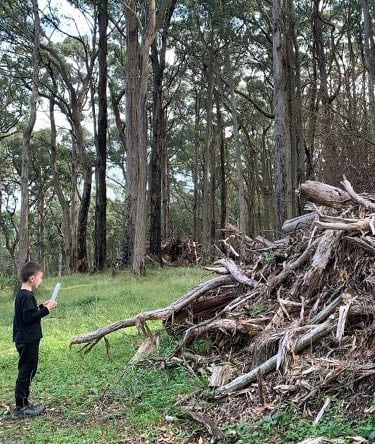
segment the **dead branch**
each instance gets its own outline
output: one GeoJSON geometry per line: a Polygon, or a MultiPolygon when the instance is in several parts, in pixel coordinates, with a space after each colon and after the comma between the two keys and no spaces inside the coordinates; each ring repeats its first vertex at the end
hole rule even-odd
{"type": "Polygon", "coordinates": [[[361,238],[349,236],[345,236],[344,239],[350,243],[354,245],[356,245],[362,248],[367,252],[372,255],[375,256],[375,244],[374,240],[368,237],[361,238]]]}
{"type": "Polygon", "coordinates": [[[281,272],[268,282],[268,292],[270,293],[284,281],[292,272],[300,267],[305,264],[310,257],[312,253],[313,247],[315,247],[317,241],[313,241],[311,245],[309,245],[303,253],[295,260],[286,264],[281,272]]]}
{"type": "Polygon", "coordinates": [[[254,280],[249,278],[241,272],[233,260],[227,258],[223,258],[215,262],[216,263],[224,266],[233,277],[240,283],[249,286],[253,288],[257,287],[259,284],[258,282],[254,280]]]}
{"type": "Polygon", "coordinates": [[[347,220],[338,217],[338,220],[333,222],[315,221],[314,224],[317,227],[321,229],[341,230],[346,231],[360,231],[367,232],[370,227],[370,219],[360,219],[355,221],[347,220]]]}
{"type": "Polygon", "coordinates": [[[206,415],[189,410],[185,410],[186,414],[192,418],[194,420],[204,425],[208,431],[215,440],[218,439],[222,439],[224,438],[224,434],[212,420],[206,415]]]}
{"type": "Polygon", "coordinates": [[[347,192],[352,199],[367,209],[375,210],[375,203],[372,202],[360,196],[356,193],[355,192],[351,184],[344,175],[343,178],[345,178],[341,182],[347,192]]]}
{"type": "MultiPolygon", "coordinates": [[[[213,289],[229,283],[233,282],[233,277],[230,275],[225,275],[214,278],[206,282],[201,284],[186,295],[165,308],[148,311],[139,314],[131,318],[115,322],[106,326],[85,334],[74,337],[71,342],[70,346],[77,344],[89,343],[93,346],[102,338],[110,333],[117,331],[117,330],[137,325],[141,319],[143,321],[158,320],[164,320],[190,303],[206,292],[213,289]]],[[[88,351],[92,350],[91,346],[88,351]]]]}

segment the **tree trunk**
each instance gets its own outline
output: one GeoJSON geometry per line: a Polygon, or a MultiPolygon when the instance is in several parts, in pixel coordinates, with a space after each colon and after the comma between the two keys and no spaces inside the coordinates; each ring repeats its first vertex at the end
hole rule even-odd
{"type": "Polygon", "coordinates": [[[302,205],[296,195],[295,191],[298,187],[305,179],[305,163],[302,118],[302,98],[300,72],[299,50],[295,27],[295,16],[292,0],[286,1],[287,41],[290,43],[285,45],[286,51],[287,74],[288,104],[289,109],[288,116],[292,116],[287,127],[290,134],[289,164],[287,178],[288,208],[287,217],[293,217],[302,213],[302,205]]]}
{"type": "Polygon", "coordinates": [[[162,171],[162,146],[166,145],[162,143],[161,136],[163,132],[162,125],[164,123],[162,101],[162,86],[165,63],[165,52],[166,48],[162,47],[159,54],[156,40],[154,40],[151,46],[151,58],[153,70],[153,104],[152,127],[152,138],[150,168],[150,244],[149,248],[151,253],[158,261],[162,265],[161,238],[161,195],[162,191],[161,187],[162,171]]]}
{"type": "Polygon", "coordinates": [[[126,138],[128,153],[127,178],[129,183],[128,194],[128,201],[129,209],[127,229],[130,235],[130,242],[133,249],[131,253],[132,272],[138,275],[144,273],[145,265],[146,233],[146,192],[147,170],[147,111],[146,107],[148,72],[148,62],[150,46],[154,38],[155,26],[155,1],[151,0],[148,5],[147,15],[148,19],[146,27],[141,37],[141,47],[139,43],[139,22],[136,12],[136,4],[135,0],[130,0],[125,7],[125,12],[127,20],[127,59],[126,72],[127,84],[126,117],[126,138]]]}
{"type": "Polygon", "coordinates": [[[98,118],[98,130],[96,148],[97,150],[96,177],[96,197],[95,220],[95,254],[94,265],[97,270],[102,270],[105,266],[107,250],[106,249],[106,208],[107,204],[106,187],[106,168],[107,146],[107,45],[107,33],[108,17],[107,12],[108,6],[108,0],[101,0],[99,8],[98,20],[99,32],[99,44],[98,55],[99,69],[98,92],[99,103],[98,118]]]}
{"type": "MultiPolygon", "coordinates": [[[[150,253],[154,255],[162,265],[161,238],[162,240],[162,190],[163,168],[163,160],[166,159],[166,128],[165,115],[166,111],[163,107],[163,82],[165,66],[165,59],[167,47],[167,38],[171,19],[177,0],[170,0],[169,5],[158,12],[158,29],[162,22],[161,45],[158,50],[158,39],[154,39],[151,45],[151,58],[153,70],[153,104],[152,127],[152,139],[150,169],[150,205],[151,209],[150,220],[150,253]]],[[[169,178],[165,177],[166,181],[169,178]]]]}
{"type": "Polygon", "coordinates": [[[17,265],[18,271],[29,258],[29,181],[29,151],[31,135],[36,121],[36,113],[39,85],[40,46],[40,23],[38,7],[38,0],[33,0],[34,28],[34,35],[32,59],[33,72],[32,75],[32,88],[30,100],[30,113],[29,118],[23,132],[22,149],[21,194],[20,223],[19,228],[19,248],[17,265]]]}
{"type": "Polygon", "coordinates": [[[220,170],[219,174],[220,192],[220,229],[224,231],[227,221],[227,196],[226,163],[227,161],[225,140],[224,131],[224,123],[222,114],[221,109],[220,98],[218,93],[215,94],[216,107],[218,142],[219,149],[220,153],[220,170]]]}
{"type": "Polygon", "coordinates": [[[206,74],[207,86],[206,111],[206,132],[204,145],[203,162],[203,176],[202,217],[202,260],[204,264],[208,260],[211,246],[211,221],[212,217],[211,198],[211,191],[212,175],[214,172],[210,170],[211,162],[210,164],[211,155],[210,150],[213,149],[212,143],[213,135],[212,125],[213,119],[213,111],[212,107],[213,103],[213,86],[214,82],[213,69],[213,36],[211,30],[210,34],[208,48],[209,53],[207,66],[204,69],[206,74]]]}
{"type": "Polygon", "coordinates": [[[368,89],[369,111],[370,127],[371,133],[370,140],[375,143],[375,90],[374,92],[375,84],[375,49],[374,34],[369,7],[368,0],[360,0],[361,7],[363,12],[363,25],[364,55],[368,80],[368,89]]]}
{"type": "Polygon", "coordinates": [[[287,151],[289,147],[287,136],[287,124],[286,120],[287,116],[285,75],[282,39],[282,27],[281,4],[281,0],[273,0],[273,69],[274,91],[274,108],[275,112],[274,123],[275,155],[275,174],[276,222],[276,237],[280,236],[281,229],[283,222],[287,217],[287,177],[286,173],[287,151]]]}
{"type": "Polygon", "coordinates": [[[193,240],[198,242],[202,242],[201,232],[202,232],[200,223],[199,222],[200,204],[199,206],[200,198],[200,177],[199,160],[200,142],[199,137],[200,115],[200,99],[199,94],[195,93],[195,104],[194,127],[194,155],[193,178],[194,185],[193,198],[193,240]]]}
{"type": "Polygon", "coordinates": [[[237,187],[238,191],[238,227],[241,233],[246,234],[246,218],[245,211],[246,207],[244,189],[244,176],[242,163],[241,150],[238,125],[237,110],[237,104],[235,92],[233,75],[232,70],[228,45],[228,40],[226,37],[225,49],[224,47],[225,64],[225,68],[228,80],[229,88],[229,97],[233,134],[233,140],[235,148],[236,170],[237,187]]]}
{"type": "Polygon", "coordinates": [[[50,159],[52,171],[52,178],[54,191],[56,194],[62,210],[62,227],[64,243],[64,253],[65,271],[70,274],[72,263],[72,238],[71,215],[68,201],[65,197],[60,183],[58,173],[56,168],[57,156],[57,134],[54,111],[55,102],[53,94],[50,99],[50,107],[49,112],[51,132],[51,136],[50,140],[51,148],[50,159]]]}

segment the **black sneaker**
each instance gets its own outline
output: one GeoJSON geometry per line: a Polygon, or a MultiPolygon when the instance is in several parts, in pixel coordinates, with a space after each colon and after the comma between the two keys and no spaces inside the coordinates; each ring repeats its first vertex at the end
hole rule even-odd
{"type": "Polygon", "coordinates": [[[36,406],[29,404],[23,407],[17,407],[14,412],[13,414],[13,418],[16,419],[30,417],[34,417],[39,415],[44,412],[45,408],[43,405],[36,406]]]}

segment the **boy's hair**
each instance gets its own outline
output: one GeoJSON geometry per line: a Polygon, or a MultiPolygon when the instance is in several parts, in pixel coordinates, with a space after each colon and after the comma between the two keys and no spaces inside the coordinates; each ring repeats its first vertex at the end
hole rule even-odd
{"type": "Polygon", "coordinates": [[[33,262],[29,262],[25,264],[24,264],[21,270],[20,276],[22,280],[22,282],[27,282],[30,277],[36,274],[41,271],[42,271],[42,267],[39,263],[33,262]]]}

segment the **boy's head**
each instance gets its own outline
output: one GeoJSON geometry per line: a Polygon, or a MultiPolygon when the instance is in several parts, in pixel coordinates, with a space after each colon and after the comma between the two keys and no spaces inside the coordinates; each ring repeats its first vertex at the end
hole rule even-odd
{"type": "Polygon", "coordinates": [[[43,274],[42,267],[41,265],[35,262],[29,262],[25,264],[24,264],[22,268],[20,273],[22,282],[25,283],[30,283],[30,285],[34,288],[38,288],[41,283],[43,278],[43,274]]]}

